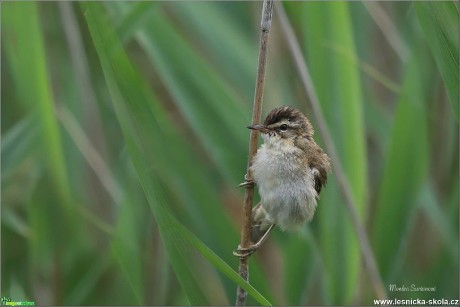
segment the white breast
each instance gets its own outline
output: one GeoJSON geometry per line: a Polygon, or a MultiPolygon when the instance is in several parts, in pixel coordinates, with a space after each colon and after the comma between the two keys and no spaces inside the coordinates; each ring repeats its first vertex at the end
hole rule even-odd
{"type": "Polygon", "coordinates": [[[268,214],[267,219],[279,226],[282,230],[289,229],[295,230],[299,228],[303,223],[312,219],[316,208],[316,200],[318,195],[314,187],[314,170],[300,163],[299,159],[299,155],[304,154],[300,149],[292,145],[280,144],[277,146],[273,144],[263,144],[259,149],[254,159],[251,169],[256,183],[258,187],[262,205],[268,214]]]}

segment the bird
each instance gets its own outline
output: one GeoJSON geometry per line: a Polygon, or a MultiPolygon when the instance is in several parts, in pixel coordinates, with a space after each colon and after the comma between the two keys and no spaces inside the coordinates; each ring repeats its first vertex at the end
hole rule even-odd
{"type": "Polygon", "coordinates": [[[314,129],[307,117],[299,110],[290,106],[281,106],[270,111],[263,123],[246,127],[260,132],[264,142],[258,149],[251,162],[249,170],[251,176],[246,175],[243,183],[239,185],[244,187],[256,185],[260,196],[260,202],[252,209],[251,241],[252,245],[246,248],[239,247],[232,253],[241,258],[247,257],[258,249],[267,238],[270,231],[276,226],[285,231],[298,231],[303,224],[312,220],[316,209],[320,193],[327,182],[327,177],[331,170],[329,157],[313,139],[314,129]]]}

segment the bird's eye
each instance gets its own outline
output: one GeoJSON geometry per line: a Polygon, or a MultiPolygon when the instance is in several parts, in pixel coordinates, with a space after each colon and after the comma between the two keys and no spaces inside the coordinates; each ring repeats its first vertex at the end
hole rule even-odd
{"type": "Polygon", "coordinates": [[[287,124],[283,124],[280,126],[280,130],[285,131],[289,128],[288,127],[287,124]]]}

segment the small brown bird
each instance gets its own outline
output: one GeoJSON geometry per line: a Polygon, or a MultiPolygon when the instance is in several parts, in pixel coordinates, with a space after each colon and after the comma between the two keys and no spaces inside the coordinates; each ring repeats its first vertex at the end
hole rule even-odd
{"type": "Polygon", "coordinates": [[[240,257],[246,257],[254,252],[263,242],[272,228],[276,225],[283,230],[298,230],[304,223],[312,220],[316,208],[319,195],[327,180],[327,176],[330,169],[330,159],[315,142],[313,138],[314,131],[311,124],[305,115],[293,107],[283,106],[272,110],[268,115],[262,125],[248,126],[249,129],[257,130],[261,132],[264,143],[258,150],[252,161],[250,171],[255,181],[246,181],[239,186],[245,186],[257,184],[261,200],[259,204],[253,208],[253,221],[251,239],[253,245],[248,248],[238,247],[234,254],[240,257]]]}

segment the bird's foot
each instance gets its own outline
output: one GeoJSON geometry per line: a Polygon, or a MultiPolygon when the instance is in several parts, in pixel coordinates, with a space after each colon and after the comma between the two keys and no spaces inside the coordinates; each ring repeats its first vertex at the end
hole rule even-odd
{"type": "Polygon", "coordinates": [[[248,257],[254,253],[265,241],[268,237],[269,234],[274,227],[276,225],[272,224],[271,224],[264,234],[259,240],[257,243],[253,244],[248,247],[244,247],[244,248],[239,245],[238,244],[238,248],[234,251],[233,250],[233,255],[239,257],[240,259],[244,259],[248,257]]]}
{"type": "Polygon", "coordinates": [[[254,180],[250,178],[249,178],[247,174],[245,174],[244,179],[245,177],[245,181],[237,186],[238,187],[245,187],[243,188],[249,187],[253,187],[255,184],[254,180]]]}
{"type": "Polygon", "coordinates": [[[248,257],[254,253],[258,248],[259,246],[256,244],[254,244],[246,248],[242,248],[239,244],[237,249],[233,251],[233,255],[240,258],[240,259],[244,259],[248,257]]]}

